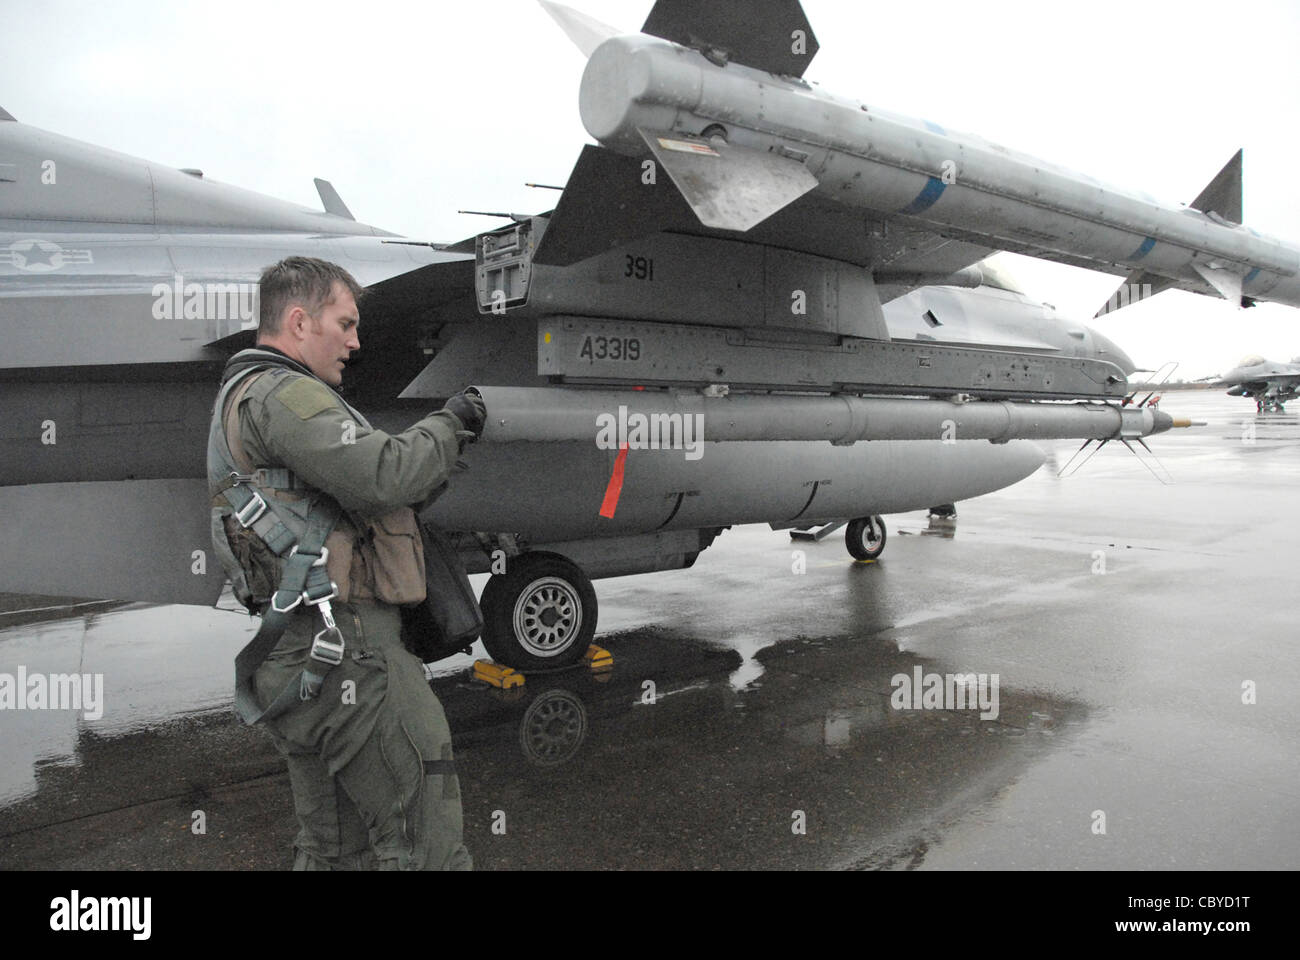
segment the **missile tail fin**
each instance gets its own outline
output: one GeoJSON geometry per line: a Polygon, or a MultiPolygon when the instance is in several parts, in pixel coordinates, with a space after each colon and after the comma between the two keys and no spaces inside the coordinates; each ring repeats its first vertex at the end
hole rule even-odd
{"type": "MultiPolygon", "coordinates": [[[[1238,225],[1243,222],[1243,183],[1242,170],[1243,152],[1240,148],[1190,205],[1194,209],[1229,224],[1238,225]]],[[[1097,312],[1093,317],[1098,317],[1154,295],[1175,285],[1176,281],[1138,269],[1134,270],[1120,287],[1097,312]]],[[[1199,264],[1192,265],[1208,286],[1203,292],[1213,291],[1231,302],[1242,304],[1241,277],[1222,269],[1206,268],[1199,264]]]]}
{"type": "Polygon", "coordinates": [[[1241,224],[1243,220],[1243,187],[1242,168],[1243,152],[1240,148],[1236,153],[1191,204],[1191,208],[1208,214],[1212,213],[1233,224],[1241,224]]]}

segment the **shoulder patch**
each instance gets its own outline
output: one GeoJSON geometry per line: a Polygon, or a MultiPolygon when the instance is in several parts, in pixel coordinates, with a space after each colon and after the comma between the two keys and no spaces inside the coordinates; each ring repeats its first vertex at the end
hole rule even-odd
{"type": "Polygon", "coordinates": [[[327,387],[315,380],[300,376],[274,394],[281,403],[301,419],[306,420],[321,412],[337,406],[337,400],[327,387]]]}

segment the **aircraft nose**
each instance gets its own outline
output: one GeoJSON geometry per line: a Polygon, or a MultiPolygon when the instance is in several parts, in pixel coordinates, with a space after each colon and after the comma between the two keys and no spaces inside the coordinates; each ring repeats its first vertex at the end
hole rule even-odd
{"type": "Polygon", "coordinates": [[[1122,369],[1126,375],[1131,375],[1137,370],[1136,366],[1127,353],[1110,339],[1089,326],[1088,331],[1092,340],[1097,359],[1113,363],[1122,369]]]}

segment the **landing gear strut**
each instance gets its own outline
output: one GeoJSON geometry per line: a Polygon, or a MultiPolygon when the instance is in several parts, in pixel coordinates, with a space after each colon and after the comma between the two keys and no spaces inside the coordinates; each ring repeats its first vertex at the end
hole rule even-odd
{"type": "Polygon", "coordinates": [[[845,538],[848,551],[856,559],[862,561],[875,560],[883,551],[886,541],[886,528],[882,516],[870,516],[852,520],[848,525],[845,538]]]}
{"type": "Polygon", "coordinates": [[[598,610],[595,592],[590,579],[576,564],[557,554],[536,551],[509,559],[506,573],[491,576],[479,600],[484,616],[483,643],[489,655],[497,662],[522,671],[565,667],[580,660],[589,647],[595,631],[598,610]]]}

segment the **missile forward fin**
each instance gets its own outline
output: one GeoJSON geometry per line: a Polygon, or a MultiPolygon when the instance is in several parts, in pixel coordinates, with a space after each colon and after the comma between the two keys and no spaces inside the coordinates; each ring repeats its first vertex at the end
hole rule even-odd
{"type": "Polygon", "coordinates": [[[718,139],[709,140],[644,130],[639,131],[662,168],[667,172],[702,224],[711,228],[746,232],[818,185],[816,178],[801,162],[790,157],[728,144],[718,139]]]}

